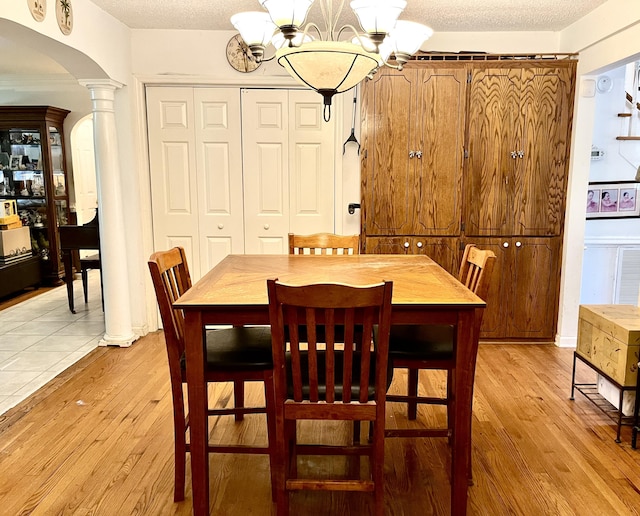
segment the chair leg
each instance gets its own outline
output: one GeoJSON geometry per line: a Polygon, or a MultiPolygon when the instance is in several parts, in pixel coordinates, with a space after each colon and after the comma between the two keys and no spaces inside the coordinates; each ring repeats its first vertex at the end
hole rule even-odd
{"type": "Polygon", "coordinates": [[[375,421],[370,423],[373,428],[373,446],[371,458],[373,459],[372,469],[372,473],[374,484],[374,512],[375,516],[384,516],[384,424],[377,424],[382,422],[375,421]]]}
{"type": "Polygon", "coordinates": [[[273,375],[271,371],[265,376],[264,385],[265,390],[266,412],[268,438],[269,456],[271,477],[272,497],[272,501],[277,501],[277,480],[276,476],[277,468],[277,458],[276,454],[277,440],[277,435],[275,419],[275,394],[273,388],[273,375]]]}
{"type": "Polygon", "coordinates": [[[408,420],[415,420],[417,417],[417,403],[416,399],[418,394],[418,376],[419,370],[410,368],[408,371],[408,396],[414,398],[408,400],[408,420]]]}
{"type": "MultiPolygon", "coordinates": [[[[244,408],[244,381],[238,380],[234,380],[234,404],[235,408],[244,408]]],[[[236,422],[243,420],[243,414],[236,413],[234,416],[236,422]]]]}
{"type": "Polygon", "coordinates": [[[83,285],[84,301],[86,305],[88,302],[88,270],[83,268],[81,272],[82,282],[83,285]]]}
{"type": "Polygon", "coordinates": [[[186,468],[186,433],[187,427],[184,409],[184,400],[182,390],[178,392],[173,392],[174,402],[174,467],[174,502],[179,502],[184,500],[186,468]]]}

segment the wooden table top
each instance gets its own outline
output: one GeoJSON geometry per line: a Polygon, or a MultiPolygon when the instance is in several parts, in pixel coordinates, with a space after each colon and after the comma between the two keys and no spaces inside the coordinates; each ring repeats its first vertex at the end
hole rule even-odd
{"type": "Polygon", "coordinates": [[[278,278],[281,282],[296,285],[315,283],[345,283],[355,285],[366,285],[388,280],[393,281],[393,306],[412,305],[457,308],[477,308],[486,306],[484,302],[427,256],[421,255],[370,255],[359,255],[314,256],[306,255],[229,255],[202,278],[195,285],[176,301],[175,306],[186,310],[207,308],[237,306],[268,306],[266,280],[278,278]]]}

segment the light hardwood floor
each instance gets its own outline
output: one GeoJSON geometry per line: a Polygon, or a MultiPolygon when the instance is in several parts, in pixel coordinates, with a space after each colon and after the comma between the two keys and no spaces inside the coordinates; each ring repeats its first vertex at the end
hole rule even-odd
{"type": "MultiPolygon", "coordinates": [[[[0,513],[8,515],[28,514],[41,515],[189,515],[192,511],[190,486],[183,503],[172,502],[173,462],[171,407],[167,365],[161,333],[153,333],[126,349],[98,348],[19,405],[0,417],[0,513]]],[[[481,345],[475,389],[473,466],[475,485],[469,488],[469,511],[470,515],[640,515],[640,450],[631,450],[629,428],[623,430],[623,443],[616,445],[613,423],[578,393],[575,401],[569,401],[572,350],[540,345],[481,345]]],[[[387,439],[385,456],[385,502],[388,515],[437,515],[449,513],[448,447],[444,439],[387,439]]],[[[267,456],[216,455],[211,457],[211,513],[226,515],[273,515],[267,456]]],[[[369,515],[369,494],[316,492],[292,494],[291,515],[369,515]]],[[[230,417],[211,424],[213,438],[265,441],[264,416],[254,415],[237,424],[230,417]]],[[[312,424],[301,429],[329,440],[348,438],[349,429],[337,424],[327,430],[312,424]]],[[[404,406],[388,406],[388,426],[406,424],[404,406]]],[[[325,459],[306,463],[338,473],[350,465],[325,459]]],[[[226,384],[210,392],[221,405],[230,402],[231,389],[226,384]]],[[[425,387],[442,387],[444,377],[432,374],[422,377],[425,387]]],[[[419,417],[442,420],[443,414],[421,406],[419,417]]],[[[248,402],[260,400],[260,387],[256,384],[247,388],[248,402]]],[[[405,374],[397,372],[392,389],[397,389],[405,374]]]]}

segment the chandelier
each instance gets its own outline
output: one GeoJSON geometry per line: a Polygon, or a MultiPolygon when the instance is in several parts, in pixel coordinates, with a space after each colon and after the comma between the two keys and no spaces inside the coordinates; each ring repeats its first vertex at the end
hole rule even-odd
{"type": "Polygon", "coordinates": [[[303,26],[310,8],[314,0],[258,0],[268,12],[242,12],[231,17],[231,22],[240,33],[256,61],[261,62],[275,58],[297,81],[321,94],[324,99],[324,121],[330,120],[332,96],[349,90],[376,71],[381,66],[390,66],[399,70],[433,33],[429,27],[415,22],[397,20],[407,4],[406,0],[354,0],[349,3],[359,21],[362,32],[348,24],[337,30],[338,21],[344,5],[344,0],[340,1],[335,12],[333,0],[319,0],[324,21],[326,25],[324,35],[316,24],[310,22],[303,26]],[[265,59],[265,49],[270,44],[275,47],[275,55],[265,59]],[[395,65],[388,62],[392,52],[395,59],[395,65]]]}

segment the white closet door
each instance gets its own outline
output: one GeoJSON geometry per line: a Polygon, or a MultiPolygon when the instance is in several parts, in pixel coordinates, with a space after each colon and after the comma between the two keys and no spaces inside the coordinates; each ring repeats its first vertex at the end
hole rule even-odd
{"type": "Polygon", "coordinates": [[[243,253],[242,172],[240,141],[240,107],[238,90],[233,88],[149,87],[147,91],[147,103],[154,243],[155,249],[166,249],[178,245],[185,248],[193,281],[197,280],[230,252],[243,253]]]}
{"type": "Polygon", "coordinates": [[[246,89],[242,92],[243,154],[244,172],[245,234],[245,251],[250,254],[288,253],[287,233],[294,232],[303,234],[334,231],[334,132],[332,123],[326,124],[322,118],[322,97],[309,90],[272,90],[246,89]]]}
{"type": "Polygon", "coordinates": [[[240,112],[240,97],[238,88],[194,88],[195,113],[197,177],[201,272],[204,274],[229,254],[242,254],[244,249],[243,199],[240,112]]]}
{"type": "Polygon", "coordinates": [[[335,170],[334,163],[335,155],[334,148],[334,117],[328,123],[323,120],[323,107],[322,97],[315,92],[307,90],[291,90],[289,94],[290,140],[290,224],[289,231],[298,234],[310,234],[322,232],[334,232],[335,170]]]}

